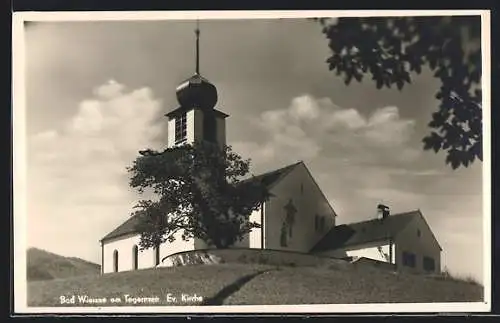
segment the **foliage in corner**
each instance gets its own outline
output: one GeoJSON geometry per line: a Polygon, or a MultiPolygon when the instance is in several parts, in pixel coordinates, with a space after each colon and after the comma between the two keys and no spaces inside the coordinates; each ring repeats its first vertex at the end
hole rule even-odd
{"type": "Polygon", "coordinates": [[[233,151],[229,145],[222,149],[214,143],[195,143],[190,145],[168,148],[161,152],[150,150],[141,151],[139,156],[128,169],[131,176],[129,185],[143,194],[147,189],[155,196],[155,200],[145,199],[138,202],[136,211],[132,214],[140,219],[136,229],[141,233],[140,250],[152,248],[166,241],[172,242],[179,236],[184,240],[198,238],[218,248],[229,247],[259,225],[249,220],[250,214],[259,207],[260,203],[270,196],[264,184],[254,180],[242,180],[249,173],[250,160],[245,160],[233,151]]]}
{"type": "Polygon", "coordinates": [[[440,102],[438,109],[432,115],[432,119],[428,125],[433,130],[422,140],[424,150],[447,151],[446,163],[455,169],[461,166],[467,167],[477,159],[482,160],[481,51],[480,45],[481,33],[480,17],[464,16],[442,17],[373,17],[339,18],[334,24],[328,18],[316,18],[323,25],[323,32],[329,41],[332,54],[327,60],[330,70],[343,77],[347,86],[354,79],[360,83],[365,75],[369,74],[378,89],[395,86],[401,91],[411,80],[412,74],[420,74],[426,64],[441,82],[441,86],[435,96],[440,102]]]}

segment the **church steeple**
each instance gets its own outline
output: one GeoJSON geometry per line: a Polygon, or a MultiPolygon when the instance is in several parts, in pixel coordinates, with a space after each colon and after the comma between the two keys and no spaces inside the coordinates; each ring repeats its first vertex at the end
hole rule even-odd
{"type": "Polygon", "coordinates": [[[199,67],[199,49],[200,51],[199,45],[200,31],[199,26],[199,22],[197,19],[196,23],[196,27],[195,31],[196,37],[196,68],[195,73],[199,75],[200,74],[199,67]]]}
{"type": "Polygon", "coordinates": [[[185,81],[180,84],[177,88],[177,98],[181,107],[190,108],[213,109],[218,99],[216,87],[208,80],[200,75],[200,31],[198,21],[195,31],[196,38],[195,57],[196,58],[195,65],[195,74],[185,81]]]}
{"type": "Polygon", "coordinates": [[[216,87],[209,81],[200,75],[200,30],[198,21],[197,20],[195,31],[195,74],[183,82],[177,87],[176,92],[177,100],[180,106],[166,115],[169,119],[168,131],[169,139],[168,147],[176,145],[192,142],[196,140],[207,141],[225,145],[225,119],[228,115],[214,108],[218,99],[218,95],[216,87]]]}

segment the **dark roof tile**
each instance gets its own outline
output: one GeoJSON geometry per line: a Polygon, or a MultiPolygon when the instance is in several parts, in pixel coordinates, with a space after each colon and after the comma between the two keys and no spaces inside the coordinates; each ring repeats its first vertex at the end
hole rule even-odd
{"type": "Polygon", "coordinates": [[[408,212],[391,215],[384,219],[375,219],[349,224],[338,225],[333,228],[314,246],[311,252],[319,252],[327,250],[332,250],[382,240],[394,237],[399,232],[404,229],[411,220],[420,215],[420,211],[416,210],[408,212]]]}
{"type": "Polygon", "coordinates": [[[136,231],[136,227],[140,222],[140,215],[136,214],[131,216],[124,222],[116,228],[101,239],[101,241],[109,240],[115,238],[129,234],[135,233],[137,230],[136,231]]]}
{"type": "Polygon", "coordinates": [[[288,174],[293,168],[302,163],[303,162],[298,162],[293,164],[271,171],[255,176],[253,176],[242,181],[242,183],[247,183],[251,181],[260,182],[262,183],[269,189],[279,182],[282,178],[288,174]]]}

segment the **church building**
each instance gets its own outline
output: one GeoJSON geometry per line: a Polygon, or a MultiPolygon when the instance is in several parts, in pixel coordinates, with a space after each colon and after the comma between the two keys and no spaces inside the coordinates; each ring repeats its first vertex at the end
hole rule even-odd
{"type": "MultiPolygon", "coordinates": [[[[337,214],[314,179],[304,162],[298,162],[254,177],[248,180],[259,181],[265,185],[271,194],[271,198],[261,203],[259,209],[250,215],[250,221],[259,223],[261,228],[255,228],[233,247],[280,250],[316,254],[329,257],[352,259],[367,258],[395,265],[417,266],[415,250],[422,251],[425,258],[428,271],[437,271],[440,266],[440,253],[441,249],[420,212],[411,212],[405,216],[394,215],[372,220],[369,225],[345,226],[336,226],[337,214]],[[405,244],[405,228],[409,225],[420,236],[405,244]],[[384,251],[390,253],[389,257],[379,257],[384,251]]],[[[225,125],[227,114],[215,108],[218,98],[217,88],[199,73],[199,30],[196,29],[196,73],[179,85],[176,90],[179,107],[166,114],[168,121],[168,147],[192,143],[196,141],[209,141],[224,146],[226,142],[226,129],[225,125]]],[[[175,241],[162,243],[158,248],[139,251],[140,236],[135,227],[139,220],[137,216],[132,216],[101,239],[102,273],[118,272],[155,267],[167,256],[180,252],[208,248],[205,242],[199,239],[182,240],[180,232],[176,237],[175,241]]]]}

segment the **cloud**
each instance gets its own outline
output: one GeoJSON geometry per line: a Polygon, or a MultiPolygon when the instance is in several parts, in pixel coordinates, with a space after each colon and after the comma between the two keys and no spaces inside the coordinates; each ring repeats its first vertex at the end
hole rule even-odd
{"type": "Polygon", "coordinates": [[[390,106],[377,109],[369,116],[364,116],[355,109],[348,109],[337,106],[328,98],[315,98],[309,95],[302,95],[292,99],[288,108],[264,111],[252,123],[256,132],[263,132],[267,135],[263,142],[247,141],[241,141],[233,144],[234,148],[251,154],[255,163],[280,163],[293,162],[291,158],[311,161],[321,156],[332,154],[345,159],[350,159],[354,158],[366,161],[376,161],[386,155],[392,156],[392,159],[405,162],[418,157],[420,150],[414,149],[407,145],[414,131],[415,120],[401,118],[398,107],[390,106]]]}
{"type": "Polygon", "coordinates": [[[109,80],[107,83],[102,85],[98,87],[94,90],[94,93],[97,97],[111,99],[120,96],[125,88],[126,87],[122,84],[117,83],[115,80],[109,80]]]}
{"type": "Polygon", "coordinates": [[[154,97],[152,91],[148,88],[129,90],[122,84],[113,80],[95,88],[93,97],[83,100],[79,105],[77,113],[68,120],[62,120],[60,128],[43,131],[28,139],[28,182],[29,192],[28,209],[29,227],[28,236],[29,244],[44,247],[54,252],[93,259],[98,248],[98,240],[106,233],[126,218],[137,198],[137,194],[129,188],[126,167],[130,165],[137,155],[138,151],[145,148],[160,148],[163,131],[163,125],[159,117],[161,110],[161,102],[154,97]],[[90,242],[87,248],[80,248],[84,254],[76,255],[70,249],[73,245],[60,242],[65,241],[74,241],[73,230],[77,225],[80,230],[79,238],[90,242]]]}
{"type": "Polygon", "coordinates": [[[376,144],[386,146],[396,146],[401,145],[409,141],[414,129],[415,121],[413,120],[402,120],[399,115],[398,107],[390,106],[381,109],[377,109],[370,117],[367,123],[365,134],[366,138],[376,144]]]}
{"type": "Polygon", "coordinates": [[[386,202],[398,209],[417,208],[422,201],[420,194],[409,189],[402,192],[400,182],[407,179],[395,178],[391,170],[402,170],[407,173],[414,172],[409,166],[420,157],[422,151],[411,146],[410,142],[415,126],[415,120],[402,118],[397,107],[389,106],[376,109],[369,115],[365,116],[355,109],[339,107],[328,98],[316,98],[310,95],[302,95],[292,99],[287,108],[264,111],[250,123],[255,132],[264,133],[266,138],[262,141],[241,141],[232,144],[235,151],[252,159],[252,169],[254,173],[259,173],[300,160],[305,161],[325,194],[336,201],[334,208],[341,202],[341,222],[351,222],[365,219],[371,214],[376,203],[386,202]]]}

